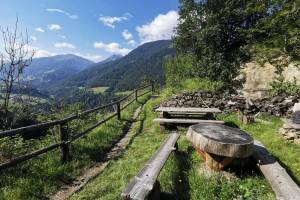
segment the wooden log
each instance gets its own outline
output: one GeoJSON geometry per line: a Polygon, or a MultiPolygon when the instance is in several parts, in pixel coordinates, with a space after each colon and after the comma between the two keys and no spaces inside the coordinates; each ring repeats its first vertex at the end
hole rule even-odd
{"type": "Polygon", "coordinates": [[[16,166],[17,164],[31,159],[45,153],[57,148],[63,144],[60,143],[56,143],[58,144],[52,144],[48,146],[38,150],[32,152],[27,154],[14,159],[7,162],[3,163],[0,164],[0,170],[7,169],[7,168],[16,166]]]}
{"type": "Polygon", "coordinates": [[[140,172],[137,176],[134,177],[124,190],[121,195],[122,199],[131,200],[142,200],[147,199],[153,190],[156,183],[156,180],[160,172],[167,160],[171,152],[175,150],[176,143],[180,136],[180,134],[172,133],[168,137],[152,157],[146,164],[144,168],[140,172]]]}
{"type": "Polygon", "coordinates": [[[243,115],[242,116],[242,120],[243,124],[250,124],[255,122],[253,121],[255,121],[253,116],[243,115]]]}
{"type": "Polygon", "coordinates": [[[253,156],[256,161],[259,168],[267,180],[270,184],[272,188],[275,193],[278,200],[296,200],[300,199],[300,189],[298,186],[292,179],[283,167],[278,163],[274,157],[272,157],[265,147],[258,141],[255,141],[254,146],[254,152],[253,156]]]}
{"type": "Polygon", "coordinates": [[[120,120],[121,118],[121,114],[120,101],[118,101],[116,105],[117,105],[117,119],[120,120]]]}
{"type": "Polygon", "coordinates": [[[137,103],[138,99],[138,90],[135,90],[135,100],[137,103]]]}
{"type": "Polygon", "coordinates": [[[69,147],[69,142],[68,144],[69,139],[69,135],[66,128],[62,125],[60,125],[62,124],[58,125],[58,131],[61,137],[61,141],[62,143],[61,147],[62,151],[62,160],[63,162],[68,161],[71,159],[69,147]]]}

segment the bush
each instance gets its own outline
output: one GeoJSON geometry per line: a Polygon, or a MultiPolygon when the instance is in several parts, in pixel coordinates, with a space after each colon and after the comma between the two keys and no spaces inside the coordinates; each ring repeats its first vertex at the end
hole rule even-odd
{"type": "Polygon", "coordinates": [[[181,82],[181,86],[183,90],[184,89],[190,91],[201,90],[215,92],[219,91],[224,87],[224,83],[221,81],[212,81],[208,79],[204,78],[196,78],[192,79],[187,79],[181,82]]]}
{"type": "Polygon", "coordinates": [[[281,80],[277,80],[271,83],[272,90],[271,88],[271,93],[273,96],[275,95],[284,93],[288,95],[299,95],[300,93],[300,86],[298,85],[297,84],[295,79],[293,82],[281,80]]]}
{"type": "Polygon", "coordinates": [[[178,87],[179,83],[183,80],[185,80],[189,78],[193,78],[198,77],[197,70],[198,70],[196,66],[195,65],[195,57],[190,54],[186,54],[188,55],[178,55],[175,57],[170,57],[166,58],[166,59],[163,66],[164,68],[166,79],[166,84],[169,86],[174,87],[178,87]]]}

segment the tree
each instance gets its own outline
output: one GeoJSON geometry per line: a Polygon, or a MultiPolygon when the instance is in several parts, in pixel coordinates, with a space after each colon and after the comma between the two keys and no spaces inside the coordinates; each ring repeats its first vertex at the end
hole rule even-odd
{"type": "Polygon", "coordinates": [[[292,61],[300,61],[300,17],[300,1],[296,0],[273,0],[269,7],[268,11],[270,14],[259,22],[252,30],[250,33],[254,39],[252,39],[253,42],[252,51],[258,59],[262,59],[276,65],[276,62],[280,65],[285,65],[292,61]],[[285,59],[285,61],[277,58],[281,57],[285,59]],[[279,63],[276,61],[282,61],[279,63]]]}
{"type": "Polygon", "coordinates": [[[4,49],[0,54],[0,77],[2,88],[4,95],[4,101],[2,106],[7,115],[9,109],[9,105],[12,91],[14,86],[20,86],[21,82],[21,78],[24,70],[27,66],[29,66],[31,62],[35,52],[30,50],[27,30],[24,35],[22,32],[18,32],[18,18],[17,18],[14,29],[10,30],[8,27],[5,29],[1,29],[3,39],[4,49]]]}
{"type": "Polygon", "coordinates": [[[213,80],[222,80],[229,85],[239,73],[240,65],[251,58],[247,47],[251,41],[248,37],[248,31],[254,27],[258,21],[266,16],[269,5],[268,1],[252,0],[208,0],[204,1],[188,0],[180,0],[181,4],[179,14],[180,15],[179,24],[176,30],[178,35],[174,37],[174,42],[179,54],[193,54],[196,60],[194,65],[197,72],[195,75],[213,80]]]}

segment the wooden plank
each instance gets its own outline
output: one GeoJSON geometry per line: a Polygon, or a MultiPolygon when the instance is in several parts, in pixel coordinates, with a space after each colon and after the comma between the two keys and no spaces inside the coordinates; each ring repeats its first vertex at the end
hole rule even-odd
{"type": "Polygon", "coordinates": [[[173,113],[171,112],[180,113],[187,113],[185,114],[192,113],[197,113],[201,114],[206,113],[222,113],[220,112],[222,111],[217,108],[206,108],[190,107],[183,108],[173,107],[160,107],[156,109],[156,112],[166,112],[173,113]]]}
{"type": "Polygon", "coordinates": [[[265,177],[270,184],[275,193],[277,197],[277,199],[284,200],[296,200],[300,198],[300,189],[298,186],[292,179],[283,167],[278,163],[274,157],[272,157],[265,147],[258,141],[254,141],[254,154],[253,156],[256,161],[258,166],[265,177]]]}
{"type": "Polygon", "coordinates": [[[174,148],[176,143],[180,136],[180,134],[172,133],[174,134],[170,134],[163,144],[160,147],[152,157],[145,165],[145,167],[141,170],[139,174],[133,178],[122,193],[121,196],[123,199],[142,200],[146,199],[147,197],[153,189],[155,183],[158,176],[160,172],[167,160],[170,154],[175,148],[174,148]]]}
{"type": "Polygon", "coordinates": [[[161,118],[157,118],[152,121],[162,123],[179,124],[197,124],[201,123],[218,124],[223,124],[226,122],[219,120],[206,120],[190,119],[178,119],[180,118],[172,119],[161,118]]]}
{"type": "Polygon", "coordinates": [[[48,146],[43,148],[27,154],[14,159],[9,161],[5,163],[0,164],[0,170],[6,169],[7,168],[12,167],[18,164],[19,163],[26,161],[32,158],[33,158],[57,148],[62,145],[62,143],[58,143],[56,144],[52,144],[48,146]]]}

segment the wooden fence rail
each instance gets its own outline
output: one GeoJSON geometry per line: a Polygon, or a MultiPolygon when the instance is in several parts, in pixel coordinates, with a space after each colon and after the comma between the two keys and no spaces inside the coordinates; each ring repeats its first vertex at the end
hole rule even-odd
{"type": "Polygon", "coordinates": [[[0,170],[6,169],[15,166],[20,163],[31,159],[45,153],[53,150],[60,147],[62,150],[62,160],[66,161],[70,160],[70,156],[69,147],[70,143],[84,136],[90,132],[94,129],[115,117],[119,120],[121,119],[121,112],[134,102],[138,101],[138,97],[140,97],[144,95],[154,91],[154,87],[153,83],[146,85],[141,87],[135,90],[126,96],[114,102],[104,105],[99,106],[85,111],[80,113],[77,113],[63,119],[38,124],[5,131],[0,132],[0,138],[16,136],[16,135],[23,134],[38,130],[47,130],[51,128],[56,126],[60,135],[61,142],[53,144],[43,148],[24,155],[13,159],[4,163],[0,163],[0,170]],[[115,113],[100,121],[85,130],[70,137],[67,131],[67,123],[73,120],[78,119],[100,110],[104,109],[109,107],[113,107],[117,109],[115,113]],[[145,89],[149,88],[151,89],[138,95],[139,91],[141,91],[146,90],[145,89]],[[132,99],[127,102],[124,101],[131,98],[133,94],[135,94],[132,99]],[[126,102],[122,107],[121,102],[126,102]]]}

